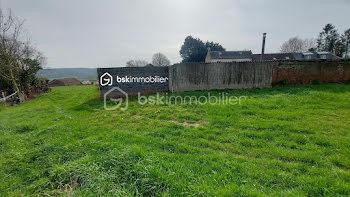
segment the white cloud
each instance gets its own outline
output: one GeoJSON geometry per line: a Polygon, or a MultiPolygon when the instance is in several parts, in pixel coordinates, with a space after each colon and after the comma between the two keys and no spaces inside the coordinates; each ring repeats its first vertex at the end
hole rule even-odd
{"type": "Polygon", "coordinates": [[[204,41],[208,40],[218,42],[229,50],[251,49],[255,53],[260,53],[262,32],[267,32],[266,52],[277,52],[282,42],[293,36],[308,37],[316,37],[326,23],[332,23],[341,31],[350,27],[348,21],[350,4],[348,0],[331,1],[321,0],[310,1],[250,0],[220,0],[214,1],[210,0],[151,0],[143,1],[131,0],[127,1],[119,0],[91,1],[83,0],[63,0],[57,1],[29,0],[3,0],[3,7],[12,9],[16,15],[26,19],[26,26],[37,46],[48,58],[48,67],[85,67],[108,66],[124,66],[126,61],[136,58],[150,61],[153,54],[157,52],[162,52],[174,63],[181,61],[179,53],[180,47],[187,35],[197,36],[204,41]]]}

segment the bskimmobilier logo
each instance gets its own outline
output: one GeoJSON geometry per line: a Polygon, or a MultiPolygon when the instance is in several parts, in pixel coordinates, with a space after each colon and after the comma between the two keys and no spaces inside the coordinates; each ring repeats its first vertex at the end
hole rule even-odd
{"type": "Polygon", "coordinates": [[[128,94],[120,88],[118,87],[114,87],[108,91],[104,94],[104,106],[105,110],[115,110],[119,108],[120,108],[120,110],[124,111],[128,109],[128,94]],[[110,94],[116,94],[120,95],[119,98],[112,98],[111,96],[110,101],[114,102],[112,106],[108,105],[107,100],[108,99],[110,94]],[[124,102],[124,107],[121,107],[124,102]],[[125,99],[125,102],[122,101],[125,99]]]}
{"type": "MultiPolygon", "coordinates": [[[[209,92],[205,95],[182,95],[163,93],[156,92],[154,95],[146,96],[139,92],[137,94],[137,100],[139,105],[171,105],[186,104],[207,105],[205,104],[214,105],[240,105],[243,101],[247,100],[247,97],[242,95],[236,96],[226,93],[213,94],[209,92]]],[[[115,87],[105,87],[101,89],[107,89],[104,95],[104,106],[105,110],[114,110],[119,109],[123,111],[128,109],[129,100],[128,99],[129,97],[127,92],[119,87],[126,87],[130,91],[129,85],[125,85],[125,83],[148,84],[148,85],[158,83],[165,83],[168,81],[168,77],[156,76],[114,76],[115,87]]],[[[113,86],[113,77],[107,72],[100,77],[100,86],[113,86]]],[[[135,92],[132,93],[135,95],[135,92]]]]}
{"type": "MultiPolygon", "coordinates": [[[[104,106],[105,110],[114,110],[119,108],[124,111],[128,109],[128,94],[120,88],[118,87],[113,87],[104,94],[104,106]],[[113,102],[114,105],[107,105],[109,104],[106,100],[110,97],[110,101],[113,102]],[[108,95],[111,95],[109,94],[115,95],[119,95],[119,98],[113,98],[108,95]],[[123,103],[123,98],[124,98],[126,102],[124,107],[121,107],[123,103]]],[[[100,76],[100,85],[103,86],[112,86],[113,84],[113,79],[112,75],[107,72],[100,76]]]]}
{"type": "Polygon", "coordinates": [[[102,75],[101,74],[100,81],[100,85],[103,86],[107,86],[105,85],[111,86],[113,83],[113,79],[112,75],[111,75],[107,72],[105,73],[102,75]]]}

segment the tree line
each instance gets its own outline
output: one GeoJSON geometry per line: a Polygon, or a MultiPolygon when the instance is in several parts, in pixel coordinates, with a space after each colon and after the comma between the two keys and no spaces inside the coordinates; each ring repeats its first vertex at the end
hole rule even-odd
{"type": "Polygon", "coordinates": [[[225,51],[226,49],[222,47],[219,43],[216,43],[212,41],[210,42],[208,41],[204,42],[198,38],[195,38],[191,36],[187,36],[185,39],[184,43],[181,47],[180,52],[180,54],[182,58],[182,62],[204,62],[208,49],[212,51],[225,51]]]}
{"type": "Polygon", "coordinates": [[[298,37],[293,37],[288,40],[282,44],[280,51],[284,53],[300,52],[311,51],[309,52],[320,51],[331,52],[340,57],[347,57],[349,52],[350,38],[350,28],[345,30],[342,34],[339,34],[337,30],[334,25],[330,24],[326,24],[322,30],[319,34],[317,39],[301,39],[298,37]]]}
{"type": "Polygon", "coordinates": [[[42,82],[36,76],[37,71],[42,68],[42,66],[45,62],[45,58],[40,51],[37,50],[30,41],[23,27],[24,21],[14,16],[10,10],[7,15],[0,7],[0,91],[5,91],[9,93],[17,93],[19,102],[23,102],[31,93],[35,88],[40,86],[42,82]]]}
{"type": "Polygon", "coordinates": [[[169,59],[163,54],[161,53],[157,53],[153,55],[152,59],[152,63],[150,63],[145,60],[138,59],[134,60],[129,60],[126,64],[127,67],[137,67],[152,66],[169,66],[171,64],[169,59]]]}

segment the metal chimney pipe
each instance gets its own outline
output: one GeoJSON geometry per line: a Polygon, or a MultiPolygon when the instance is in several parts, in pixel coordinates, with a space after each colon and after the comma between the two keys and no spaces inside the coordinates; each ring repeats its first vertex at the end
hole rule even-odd
{"type": "Polygon", "coordinates": [[[266,33],[263,33],[263,39],[262,46],[261,59],[262,61],[264,53],[265,49],[265,43],[266,37],[266,33]]]}

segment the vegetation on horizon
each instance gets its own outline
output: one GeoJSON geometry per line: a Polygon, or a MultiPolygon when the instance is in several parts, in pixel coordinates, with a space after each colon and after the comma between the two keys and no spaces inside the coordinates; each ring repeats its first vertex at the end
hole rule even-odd
{"type": "Polygon", "coordinates": [[[330,24],[326,24],[320,33],[317,39],[312,38],[310,39],[301,39],[297,36],[291,38],[287,41],[283,43],[281,47],[280,52],[285,53],[304,52],[308,51],[312,52],[316,51],[336,53],[335,54],[340,57],[347,57],[350,49],[350,28],[345,30],[343,34],[340,35],[334,25],[330,24]]]}
{"type": "Polygon", "coordinates": [[[198,38],[194,38],[191,36],[187,36],[180,50],[180,54],[182,58],[182,62],[204,62],[208,49],[212,50],[213,51],[225,51],[225,47],[224,49],[219,43],[210,42],[208,41],[204,43],[203,41],[198,38]]]}
{"type": "Polygon", "coordinates": [[[10,10],[7,15],[0,7],[0,91],[4,91],[10,94],[16,92],[17,92],[19,102],[25,101],[27,97],[31,96],[33,90],[38,91],[42,90],[47,91],[46,86],[42,87],[46,80],[41,80],[36,77],[36,73],[41,69],[45,61],[45,59],[41,52],[36,49],[30,41],[30,38],[26,39],[26,33],[23,27],[24,21],[14,16],[10,10]]]}

